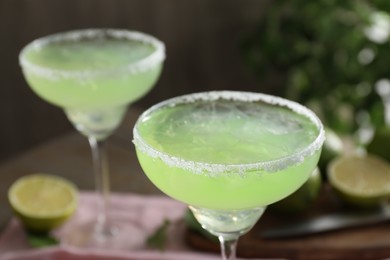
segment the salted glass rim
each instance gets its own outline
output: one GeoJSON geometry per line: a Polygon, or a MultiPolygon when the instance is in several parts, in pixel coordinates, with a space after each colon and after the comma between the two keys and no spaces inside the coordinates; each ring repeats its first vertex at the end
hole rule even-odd
{"type": "Polygon", "coordinates": [[[270,172],[276,172],[284,169],[290,166],[303,162],[306,157],[311,155],[322,147],[325,137],[325,133],[323,125],[319,118],[308,108],[296,102],[279,97],[260,93],[237,91],[209,91],[190,94],[176,97],[160,102],[143,112],[137,120],[133,130],[133,142],[139,150],[154,158],[158,158],[168,165],[174,167],[190,170],[195,173],[214,175],[222,173],[234,173],[243,174],[248,171],[259,170],[270,172]],[[167,154],[149,145],[142,137],[138,130],[138,126],[151,114],[155,111],[163,107],[173,106],[177,104],[194,102],[198,100],[219,100],[217,99],[234,100],[252,102],[261,101],[273,105],[286,107],[294,112],[307,117],[318,129],[318,136],[311,143],[301,150],[293,154],[283,157],[277,159],[261,161],[255,163],[239,164],[230,164],[208,163],[189,160],[167,154]]]}
{"type": "Polygon", "coordinates": [[[22,48],[19,54],[19,63],[21,67],[34,73],[48,78],[53,77],[72,78],[93,76],[109,74],[124,71],[129,74],[133,74],[148,70],[156,66],[165,60],[166,56],[165,51],[165,44],[154,36],[138,31],[133,30],[110,28],[92,28],[88,29],[83,29],[66,31],[48,35],[35,39],[22,48]],[[77,70],[62,70],[36,64],[27,59],[25,54],[32,48],[42,48],[46,45],[53,43],[64,41],[76,41],[82,39],[94,38],[92,37],[100,38],[107,37],[111,37],[119,39],[123,38],[130,40],[143,42],[152,45],[155,50],[150,55],[131,63],[112,68],[105,68],[77,70]]]}

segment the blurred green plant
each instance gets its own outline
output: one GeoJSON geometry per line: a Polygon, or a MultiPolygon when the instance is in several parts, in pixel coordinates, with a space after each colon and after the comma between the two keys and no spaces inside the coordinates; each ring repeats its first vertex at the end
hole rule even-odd
{"type": "Polygon", "coordinates": [[[261,84],[267,84],[274,92],[307,105],[319,115],[327,126],[339,133],[348,134],[354,134],[360,129],[367,127],[376,128],[385,125],[384,99],[390,96],[390,42],[389,38],[390,30],[390,1],[386,0],[376,1],[356,0],[352,1],[326,0],[311,1],[307,0],[281,0],[279,1],[269,1],[257,26],[244,37],[240,44],[241,51],[245,62],[258,78],[261,84]]]}

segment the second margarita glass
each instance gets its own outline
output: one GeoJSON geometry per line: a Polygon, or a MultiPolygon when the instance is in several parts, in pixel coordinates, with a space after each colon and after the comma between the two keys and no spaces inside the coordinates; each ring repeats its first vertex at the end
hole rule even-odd
{"type": "Polygon", "coordinates": [[[140,164],[148,177],[157,187],[168,195],[187,204],[202,227],[219,238],[221,245],[223,259],[235,259],[236,244],[239,237],[251,229],[263,213],[267,205],[280,200],[297,190],[308,178],[318,162],[324,138],[323,126],[313,112],[297,103],[277,97],[256,93],[232,91],[217,91],[186,95],[170,99],[153,106],[141,115],[134,128],[134,142],[140,164]]]}
{"type": "Polygon", "coordinates": [[[25,77],[32,90],[39,96],[50,103],[63,108],[68,118],[77,130],[87,137],[92,151],[95,176],[95,183],[99,199],[97,215],[97,222],[91,230],[74,230],[77,235],[70,235],[66,242],[78,246],[93,246],[97,244],[101,247],[105,245],[116,246],[109,241],[115,236],[115,223],[111,223],[109,216],[109,172],[103,144],[105,139],[114,132],[121,122],[127,110],[128,105],[142,97],[153,87],[160,75],[165,57],[165,47],[163,43],[154,37],[140,32],[118,29],[83,29],[50,35],[33,41],[23,48],[19,56],[19,60],[25,77]]]}

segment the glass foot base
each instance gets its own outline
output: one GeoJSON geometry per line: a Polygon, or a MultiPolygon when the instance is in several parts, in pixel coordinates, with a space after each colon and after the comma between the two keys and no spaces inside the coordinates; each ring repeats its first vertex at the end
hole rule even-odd
{"type": "Polygon", "coordinates": [[[56,233],[55,236],[60,240],[61,244],[68,246],[72,246],[80,248],[116,249],[125,250],[142,248],[144,247],[146,238],[144,233],[146,232],[135,226],[129,225],[128,223],[125,225],[115,225],[101,229],[92,224],[88,224],[80,226],[74,226],[71,228],[56,233]]]}

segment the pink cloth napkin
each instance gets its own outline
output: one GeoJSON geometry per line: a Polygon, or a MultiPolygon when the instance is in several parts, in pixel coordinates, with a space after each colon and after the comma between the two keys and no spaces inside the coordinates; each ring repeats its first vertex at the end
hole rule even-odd
{"type": "Polygon", "coordinates": [[[8,254],[0,258],[3,260],[207,260],[220,260],[220,257],[213,255],[185,252],[147,252],[149,251],[123,252],[84,249],[68,248],[48,248],[34,251],[26,251],[16,254],[8,254]]]}
{"type": "MultiPolygon", "coordinates": [[[[0,260],[66,260],[70,259],[79,260],[99,260],[103,259],[122,260],[200,260],[204,259],[213,260],[221,259],[219,255],[202,253],[191,250],[184,242],[184,230],[185,226],[182,220],[187,207],[183,204],[166,197],[158,196],[145,196],[133,194],[112,193],[110,199],[111,205],[110,214],[119,231],[114,242],[108,246],[92,245],[88,248],[81,249],[72,246],[64,242],[57,246],[40,249],[31,248],[26,239],[25,232],[17,219],[12,219],[0,236],[0,260]],[[167,219],[173,224],[168,227],[167,238],[167,243],[164,251],[152,250],[145,246],[145,242],[167,219]]],[[[75,230],[82,231],[84,226],[94,222],[96,218],[96,195],[91,192],[81,192],[78,208],[74,216],[61,227],[54,231],[53,235],[62,241],[75,230]]]]}

